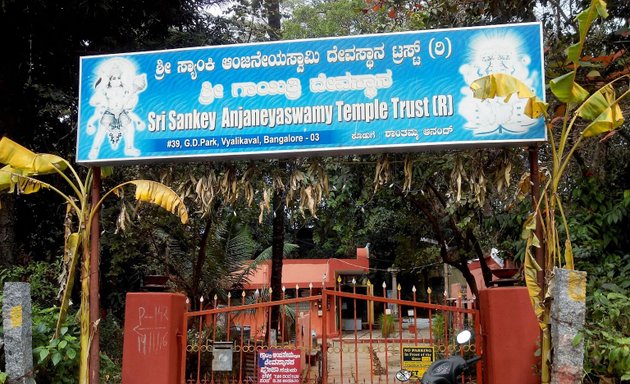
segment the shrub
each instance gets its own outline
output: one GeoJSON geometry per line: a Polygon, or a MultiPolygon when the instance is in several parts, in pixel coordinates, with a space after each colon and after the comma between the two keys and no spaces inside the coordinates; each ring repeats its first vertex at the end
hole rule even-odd
{"type": "Polygon", "coordinates": [[[578,343],[583,336],[585,340],[585,369],[590,378],[605,378],[614,382],[630,380],[630,297],[628,293],[630,282],[627,277],[630,272],[630,254],[623,257],[615,255],[607,255],[599,265],[589,265],[589,272],[587,306],[587,320],[584,331],[573,342],[578,343]]]}
{"type": "Polygon", "coordinates": [[[442,340],[442,339],[444,335],[444,317],[442,313],[437,313],[433,316],[432,323],[432,332],[433,338],[435,342],[442,340]]]}
{"type": "Polygon", "coordinates": [[[73,317],[69,317],[62,328],[59,338],[52,339],[54,332],[59,309],[55,307],[40,309],[34,306],[32,311],[33,325],[33,349],[35,368],[35,379],[38,384],[47,383],[55,384],[60,383],[76,383],[78,375],[80,347],[78,335],[79,329],[73,317]]]}
{"type": "Polygon", "coordinates": [[[382,337],[387,338],[393,333],[394,333],[395,324],[394,323],[394,319],[393,315],[389,314],[384,314],[384,313],[379,316],[378,323],[381,329],[381,331],[382,337]]]}

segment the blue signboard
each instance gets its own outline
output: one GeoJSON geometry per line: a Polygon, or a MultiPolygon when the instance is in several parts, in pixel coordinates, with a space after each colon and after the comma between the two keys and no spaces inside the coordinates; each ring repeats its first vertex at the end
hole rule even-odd
{"type": "Polygon", "coordinates": [[[531,119],[523,114],[525,101],[516,97],[481,100],[473,98],[469,86],[474,80],[492,73],[507,73],[519,78],[540,98],[544,100],[544,89],[541,26],[537,23],[485,27],[421,31],[336,38],[208,47],[85,57],[81,57],[77,162],[95,165],[144,161],[241,157],[279,157],[296,155],[333,154],[387,151],[404,151],[461,146],[513,145],[547,140],[543,119],[531,119]]]}

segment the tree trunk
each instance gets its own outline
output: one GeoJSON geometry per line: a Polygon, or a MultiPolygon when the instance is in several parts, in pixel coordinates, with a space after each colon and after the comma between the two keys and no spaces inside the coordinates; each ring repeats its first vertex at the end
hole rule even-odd
{"type": "MultiPolygon", "coordinates": [[[[273,198],[273,211],[274,213],[272,229],[272,262],[270,284],[272,291],[271,299],[274,301],[281,299],[283,257],[284,251],[285,206],[283,196],[283,191],[275,188],[273,198]]],[[[266,4],[268,20],[269,34],[270,40],[277,40],[280,38],[281,24],[281,20],[279,0],[267,0],[266,4]]],[[[279,322],[280,312],[278,306],[272,306],[271,313],[270,328],[277,331],[279,322]]],[[[286,170],[286,162],[280,160],[279,167],[282,171],[286,170]]],[[[271,334],[269,339],[271,342],[271,334]]]]}
{"type": "Polygon", "coordinates": [[[479,294],[479,290],[477,286],[476,281],[474,277],[468,268],[467,262],[459,267],[456,268],[461,272],[467,283],[470,288],[471,292],[475,297],[475,298],[478,303],[479,294]]]}
{"type": "Polygon", "coordinates": [[[8,266],[16,264],[17,260],[15,241],[15,234],[14,227],[15,219],[14,196],[9,194],[4,193],[0,195],[0,265],[8,266]]]}
{"type": "MultiPolygon", "coordinates": [[[[282,190],[276,189],[273,196],[273,211],[274,213],[272,231],[272,261],[270,283],[272,291],[271,300],[276,301],[281,299],[282,276],[284,245],[285,207],[282,190]]],[[[271,313],[271,329],[277,330],[279,322],[279,306],[273,306],[271,313]]]]}
{"type": "MultiPolygon", "coordinates": [[[[197,257],[193,271],[191,286],[191,306],[196,309],[199,304],[199,297],[201,275],[207,258],[207,246],[210,230],[211,230],[213,221],[211,215],[207,219],[197,252],[197,257]]],[[[197,308],[201,310],[203,308],[197,308]]]]}
{"type": "MultiPolygon", "coordinates": [[[[462,253],[467,251],[463,247],[465,240],[460,230],[455,223],[452,217],[449,217],[449,223],[455,235],[456,243],[460,248],[451,250],[447,249],[445,239],[444,229],[441,224],[436,214],[438,212],[435,206],[431,206],[425,198],[420,199],[416,198],[409,198],[413,205],[421,211],[429,221],[440,246],[440,254],[443,262],[452,266],[459,270],[463,275],[470,287],[472,293],[478,298],[478,288],[475,280],[468,268],[467,259],[462,253]]],[[[468,234],[474,239],[473,243],[475,248],[475,252],[480,252],[480,247],[471,230],[468,234]]],[[[437,191],[434,188],[434,191],[437,195],[437,191]]]]}
{"type": "MultiPolygon", "coordinates": [[[[485,256],[478,241],[473,231],[470,227],[466,232],[468,241],[470,241],[473,247],[474,251],[477,255],[479,259],[483,278],[485,287],[490,288],[492,280],[492,273],[486,261],[485,256]]],[[[478,297],[478,291],[473,293],[478,297]]],[[[467,266],[465,270],[468,270],[467,266]]]]}
{"type": "Polygon", "coordinates": [[[280,40],[281,24],[281,18],[280,11],[279,0],[267,0],[266,4],[268,21],[268,25],[269,29],[268,32],[270,40],[280,40]]]}

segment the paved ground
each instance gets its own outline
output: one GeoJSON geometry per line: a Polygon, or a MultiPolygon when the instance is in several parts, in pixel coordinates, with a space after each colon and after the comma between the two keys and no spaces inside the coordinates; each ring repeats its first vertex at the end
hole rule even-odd
{"type": "Polygon", "coordinates": [[[328,363],[328,384],[400,383],[395,379],[395,373],[401,369],[401,346],[416,345],[422,345],[419,339],[430,338],[428,329],[419,330],[415,335],[403,329],[402,342],[396,333],[386,340],[381,338],[380,330],[373,331],[370,338],[370,330],[357,331],[355,344],[355,332],[345,332],[342,339],[337,338],[329,340],[328,363]]]}

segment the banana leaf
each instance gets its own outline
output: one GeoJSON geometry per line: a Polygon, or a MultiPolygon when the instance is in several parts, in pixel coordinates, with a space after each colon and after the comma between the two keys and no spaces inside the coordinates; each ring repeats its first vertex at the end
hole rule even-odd
{"type": "Polygon", "coordinates": [[[4,136],[0,141],[0,164],[10,165],[15,169],[20,170],[25,176],[50,174],[65,170],[68,164],[64,159],[58,156],[50,154],[37,154],[4,136]]]}
{"type": "Polygon", "coordinates": [[[158,182],[147,180],[136,180],[128,182],[136,186],[136,191],[135,196],[137,200],[151,203],[159,206],[174,214],[178,215],[182,223],[184,224],[188,222],[188,212],[183,202],[177,194],[173,190],[158,182]]]}
{"type": "Polygon", "coordinates": [[[503,97],[507,103],[511,97],[515,96],[522,99],[528,99],[525,109],[525,114],[531,118],[537,118],[542,115],[546,115],[547,108],[547,104],[542,101],[532,92],[530,88],[517,78],[507,74],[498,73],[485,76],[473,82],[470,86],[475,98],[484,99],[492,99],[496,97],[503,97]]]}

